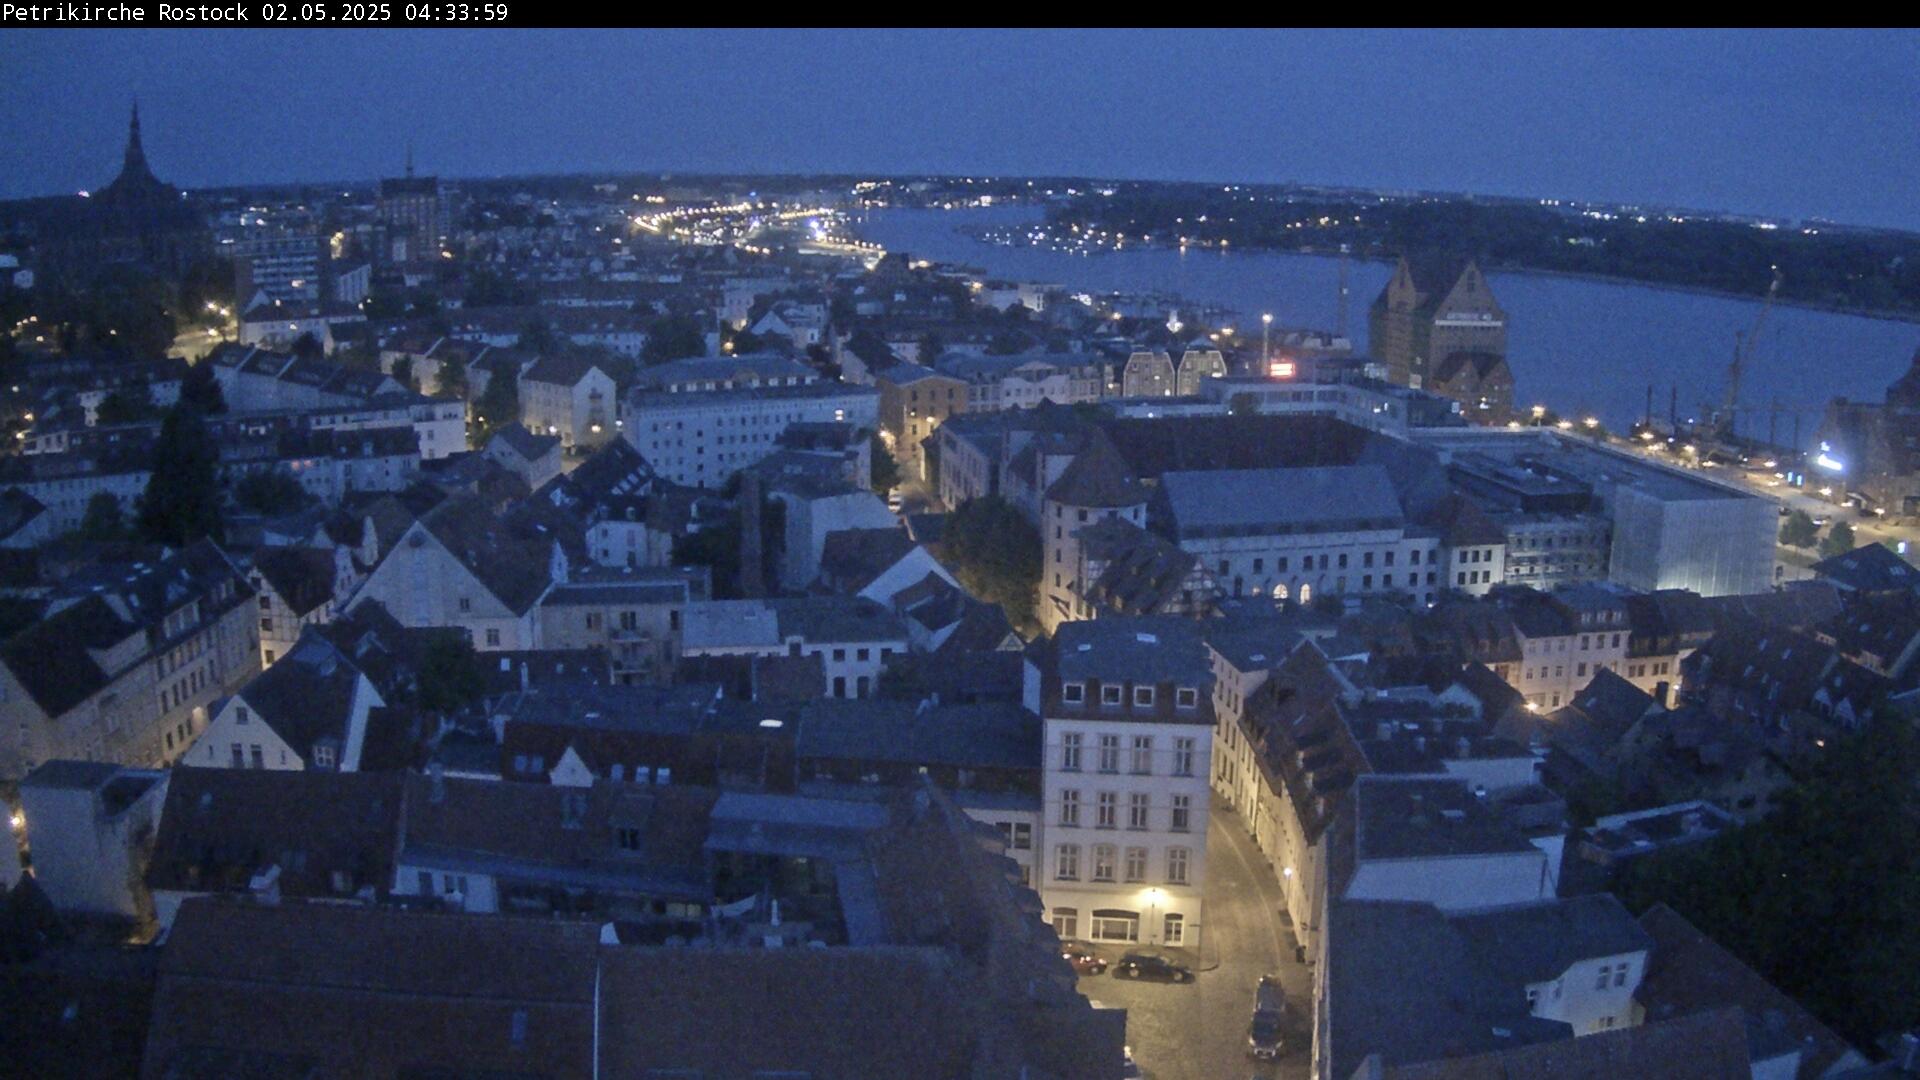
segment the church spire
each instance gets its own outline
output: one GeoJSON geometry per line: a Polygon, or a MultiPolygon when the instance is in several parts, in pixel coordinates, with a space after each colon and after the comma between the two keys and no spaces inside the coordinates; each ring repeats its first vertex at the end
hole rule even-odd
{"type": "Polygon", "coordinates": [[[144,155],[142,143],[137,98],[133,102],[127,143],[124,158],[123,175],[134,176],[151,173],[144,155]]]}

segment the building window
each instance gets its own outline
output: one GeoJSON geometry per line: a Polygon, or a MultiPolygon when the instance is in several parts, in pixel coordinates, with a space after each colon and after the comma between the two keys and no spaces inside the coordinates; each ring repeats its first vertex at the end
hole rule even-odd
{"type": "Polygon", "coordinates": [[[1150,686],[1135,686],[1133,694],[1133,704],[1137,707],[1151,707],[1155,701],[1154,688],[1150,686]]]}
{"type": "Polygon", "coordinates": [[[1194,776],[1196,741],[1193,737],[1181,737],[1175,739],[1173,770],[1175,776],[1194,776]]]}
{"type": "Polygon", "coordinates": [[[1075,732],[1062,733],[1061,742],[1061,770],[1066,771],[1079,771],[1081,766],[1082,734],[1075,732]]]}
{"type": "Polygon", "coordinates": [[[1118,685],[1102,685],[1101,700],[1103,705],[1120,705],[1122,700],[1122,688],[1118,685]]]}
{"type": "Polygon", "coordinates": [[[1191,796],[1182,794],[1170,796],[1171,808],[1170,830],[1178,832],[1185,832],[1190,830],[1190,808],[1191,796]]]}
{"type": "Polygon", "coordinates": [[[245,706],[236,706],[235,711],[235,719],[237,724],[242,725],[247,725],[250,721],[250,714],[249,709],[245,706]]]}
{"type": "Polygon", "coordinates": [[[1176,689],[1176,706],[1183,709],[1194,708],[1197,704],[1198,696],[1195,688],[1184,687],[1176,689]]]}
{"type": "Polygon", "coordinates": [[[1085,699],[1085,684],[1081,682],[1064,683],[1063,692],[1063,702],[1075,704],[1083,703],[1085,699]]]}
{"type": "Polygon", "coordinates": [[[1599,968],[1599,972],[1596,984],[1596,989],[1603,990],[1608,987],[1612,974],[1612,968],[1608,965],[1603,965],[1599,968]]]}
{"type": "Polygon", "coordinates": [[[1167,880],[1169,884],[1184,885],[1189,884],[1189,849],[1182,847],[1172,847],[1167,849],[1167,880]]]}
{"type": "Polygon", "coordinates": [[[1010,834],[1010,845],[1013,849],[1022,851],[1031,850],[1033,837],[1033,827],[1031,823],[1022,822],[1012,823],[1010,834]]]}
{"type": "Polygon", "coordinates": [[[1080,823],[1080,791],[1073,789],[1063,789],[1060,794],[1059,815],[1059,823],[1064,826],[1077,827],[1080,823]]]}
{"type": "Polygon", "coordinates": [[[1144,830],[1148,828],[1149,812],[1149,796],[1143,792],[1136,792],[1129,795],[1129,823],[1128,828],[1134,830],[1144,830]]]}
{"type": "Polygon", "coordinates": [[[1184,916],[1179,913],[1167,913],[1164,918],[1164,927],[1163,944],[1170,946],[1181,946],[1184,942],[1184,916]]]}
{"type": "Polygon", "coordinates": [[[336,765],[336,756],[334,747],[322,744],[314,747],[314,763],[317,768],[330,769],[336,765]]]}
{"type": "Polygon", "coordinates": [[[1111,829],[1116,827],[1117,805],[1116,793],[1109,791],[1098,792],[1096,806],[1096,828],[1111,829]]]}
{"type": "Polygon", "coordinates": [[[1077,881],[1079,877],[1079,846],[1075,844],[1061,844],[1056,847],[1056,858],[1055,879],[1062,881],[1077,881]]]}
{"type": "Polygon", "coordinates": [[[1124,880],[1129,883],[1144,882],[1146,876],[1148,851],[1143,847],[1128,847],[1125,852],[1124,873],[1124,880]]]}
{"type": "Polygon", "coordinates": [[[1147,775],[1152,772],[1152,736],[1135,736],[1132,741],[1131,772],[1136,775],[1147,775]]]}
{"type": "Polygon", "coordinates": [[[1064,940],[1070,940],[1078,936],[1077,908],[1057,907],[1052,910],[1052,923],[1058,937],[1064,940]]]}
{"type": "Polygon", "coordinates": [[[1090,881],[1112,883],[1115,879],[1115,867],[1116,849],[1112,844],[1094,845],[1091,876],[1090,881]]]}
{"type": "Polygon", "coordinates": [[[1103,773],[1117,773],[1119,769],[1120,743],[1119,736],[1114,734],[1104,734],[1099,737],[1099,771],[1103,773]]]}

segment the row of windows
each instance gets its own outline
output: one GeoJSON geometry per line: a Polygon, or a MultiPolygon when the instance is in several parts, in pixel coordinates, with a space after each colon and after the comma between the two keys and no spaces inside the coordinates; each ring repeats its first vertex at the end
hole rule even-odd
{"type": "MultiPolygon", "coordinates": [[[[1128,795],[1127,829],[1138,831],[1152,828],[1152,804],[1148,793],[1135,792],[1128,795]]],[[[1113,829],[1118,827],[1118,794],[1111,791],[1100,791],[1095,794],[1093,828],[1113,829]]],[[[1058,823],[1067,827],[1079,827],[1082,823],[1082,798],[1079,789],[1061,789],[1058,803],[1058,823]]],[[[1183,794],[1170,795],[1168,826],[1170,832],[1187,832],[1191,826],[1191,797],[1183,794]]]]}
{"type": "MultiPolygon", "coordinates": [[[[1149,853],[1145,847],[1128,847],[1123,850],[1112,844],[1092,845],[1087,880],[1096,883],[1143,883],[1147,880],[1149,853]]],[[[1054,879],[1058,881],[1080,881],[1082,869],[1081,846],[1077,844],[1061,844],[1056,847],[1054,879]]],[[[1189,885],[1190,849],[1183,847],[1171,847],[1165,851],[1164,880],[1167,884],[1189,885]]]]}
{"type": "MultiPolygon", "coordinates": [[[[1150,735],[1134,735],[1126,749],[1127,771],[1135,775],[1154,775],[1155,738],[1150,735]]],[[[1098,773],[1116,774],[1121,771],[1123,745],[1121,735],[1104,732],[1098,736],[1096,764],[1098,773]]],[[[1173,741],[1171,776],[1193,776],[1197,741],[1194,737],[1175,737],[1173,741]]],[[[1070,731],[1062,733],[1060,769],[1067,772],[1082,771],[1085,746],[1083,733],[1070,731]]]]}
{"type": "MultiPolygon", "coordinates": [[[[1132,691],[1132,704],[1137,707],[1152,707],[1156,702],[1157,688],[1150,684],[1135,684],[1132,691]]],[[[1082,682],[1067,682],[1062,687],[1062,701],[1069,704],[1083,704],[1086,700],[1086,684],[1082,682]]],[[[1116,682],[1101,685],[1101,705],[1118,706],[1124,702],[1124,687],[1116,682]]],[[[1181,687],[1175,689],[1175,705],[1183,709],[1196,707],[1198,702],[1197,688],[1181,687]]]]}

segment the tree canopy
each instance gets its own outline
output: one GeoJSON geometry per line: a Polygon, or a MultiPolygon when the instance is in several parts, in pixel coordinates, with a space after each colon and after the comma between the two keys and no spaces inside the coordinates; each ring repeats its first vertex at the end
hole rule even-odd
{"type": "Polygon", "coordinates": [[[1634,912],[1663,901],[1856,1044],[1867,1048],[1877,1036],[1920,1025],[1920,983],[1911,976],[1920,966],[1920,740],[1910,721],[1888,715],[1875,717],[1857,734],[1829,741],[1768,818],[1710,841],[1631,861],[1617,892],[1634,912]]]}
{"type": "Polygon", "coordinates": [[[140,502],[138,521],[141,534],[151,542],[180,547],[204,538],[223,539],[224,533],[217,472],[219,451],[199,411],[184,400],[168,412],[153,453],[151,478],[140,502]]]}
{"type": "Polygon", "coordinates": [[[946,563],[965,588],[979,599],[999,604],[1016,627],[1031,627],[1034,623],[1034,610],[1043,554],[1041,536],[1012,504],[997,495],[967,500],[948,516],[940,546],[946,563]]]}

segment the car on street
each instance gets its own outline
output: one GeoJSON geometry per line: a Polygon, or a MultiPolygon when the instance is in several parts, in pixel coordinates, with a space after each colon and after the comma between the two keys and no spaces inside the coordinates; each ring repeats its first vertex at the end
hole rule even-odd
{"type": "Polygon", "coordinates": [[[1265,975],[1257,982],[1255,1002],[1248,1035],[1249,1052],[1258,1060],[1272,1060],[1278,1057],[1284,1048],[1283,1023],[1285,1008],[1285,992],[1275,976],[1265,975]]]}
{"type": "Polygon", "coordinates": [[[1078,974],[1103,974],[1108,968],[1108,962],[1091,951],[1088,947],[1075,943],[1065,943],[1062,949],[1062,955],[1078,974]]]}
{"type": "Polygon", "coordinates": [[[1127,954],[1113,967],[1114,978],[1123,978],[1180,983],[1190,983],[1195,979],[1191,969],[1160,957],[1141,954],[1127,954]]]}

